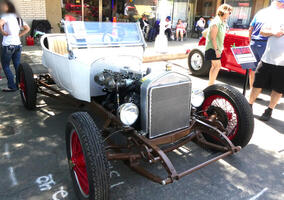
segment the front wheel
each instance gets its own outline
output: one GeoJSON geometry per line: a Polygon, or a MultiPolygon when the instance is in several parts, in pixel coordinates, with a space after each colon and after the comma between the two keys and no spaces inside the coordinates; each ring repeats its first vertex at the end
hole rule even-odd
{"type": "MultiPolygon", "coordinates": [[[[226,136],[230,139],[235,146],[239,146],[244,147],[248,144],[252,136],[254,128],[254,118],[250,107],[247,101],[243,95],[237,90],[230,86],[226,85],[212,85],[204,90],[205,99],[201,108],[205,117],[209,117],[213,114],[217,116],[217,118],[223,125],[226,128],[227,132],[226,136]]],[[[214,139],[205,133],[204,132],[204,137],[211,142],[219,143],[217,142],[215,137],[214,139]]]]}
{"type": "Polygon", "coordinates": [[[95,124],[93,120],[88,113],[83,112],[79,112],[71,115],[67,124],[66,129],[66,145],[68,162],[69,162],[71,176],[76,194],[80,200],[109,200],[109,189],[110,185],[109,174],[109,168],[104,147],[103,142],[100,131],[95,124]]]}
{"type": "Polygon", "coordinates": [[[189,53],[188,60],[188,65],[189,69],[192,74],[192,75],[197,76],[207,76],[209,73],[211,67],[211,63],[210,61],[206,61],[203,53],[199,50],[193,50],[189,53]]]}
{"type": "Polygon", "coordinates": [[[24,105],[28,110],[31,110],[35,108],[36,106],[37,92],[37,88],[36,83],[34,79],[34,75],[32,70],[30,66],[26,63],[21,63],[18,70],[19,86],[21,98],[24,105]]]}

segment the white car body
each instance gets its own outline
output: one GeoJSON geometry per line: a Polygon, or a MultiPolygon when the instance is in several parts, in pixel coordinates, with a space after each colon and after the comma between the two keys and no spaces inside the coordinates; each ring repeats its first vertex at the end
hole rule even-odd
{"type": "MultiPolygon", "coordinates": [[[[119,72],[122,68],[123,69],[135,72],[142,73],[142,63],[145,44],[140,28],[137,24],[126,25],[132,28],[137,27],[137,35],[140,41],[130,42],[125,43],[121,42],[110,42],[103,44],[95,45],[87,43],[82,49],[72,43],[73,35],[67,33],[65,34],[46,34],[41,39],[41,44],[43,52],[42,63],[48,70],[53,79],[59,87],[69,92],[74,97],[77,99],[89,102],[91,101],[91,97],[104,95],[101,86],[94,82],[94,76],[106,69],[108,69],[119,72]]],[[[82,26],[87,22],[66,22],[66,26],[78,25],[82,26]]],[[[123,30],[124,24],[120,22],[118,30],[126,31],[128,30],[123,30]]],[[[101,38],[103,33],[97,33],[92,35],[92,37],[99,35],[101,38]]],[[[100,23],[96,22],[96,25],[101,24],[105,24],[110,27],[110,23],[100,23]]],[[[112,36],[108,34],[107,37],[111,38],[112,36]]],[[[135,33],[133,29],[131,33],[135,33]]],[[[65,31],[68,29],[65,26],[65,31]]]]}

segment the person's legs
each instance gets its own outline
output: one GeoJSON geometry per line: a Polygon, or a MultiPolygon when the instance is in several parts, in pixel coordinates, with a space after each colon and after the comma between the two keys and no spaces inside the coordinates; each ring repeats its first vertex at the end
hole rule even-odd
{"type": "Polygon", "coordinates": [[[283,94],[284,94],[284,78],[283,80],[284,74],[284,66],[278,66],[272,65],[270,66],[271,70],[271,77],[270,88],[272,89],[270,102],[268,107],[263,114],[259,119],[263,121],[267,121],[271,118],[274,107],[275,108],[283,94]]]}
{"type": "Polygon", "coordinates": [[[10,46],[4,46],[2,50],[1,62],[2,64],[3,70],[7,79],[8,83],[8,88],[11,89],[16,89],[16,86],[14,82],[14,76],[11,70],[10,69],[10,64],[12,59],[13,53],[14,55],[15,48],[14,48],[10,46]]]}
{"type": "Polygon", "coordinates": [[[176,33],[176,39],[178,42],[179,38],[179,30],[177,28],[176,33]]]}
{"type": "Polygon", "coordinates": [[[17,71],[18,73],[19,64],[20,66],[21,56],[22,48],[21,46],[17,46],[14,53],[12,57],[13,64],[15,69],[16,77],[16,87],[18,88],[19,79],[18,75],[17,71]]]}
{"type": "Polygon", "coordinates": [[[282,93],[279,93],[273,90],[272,89],[271,95],[271,99],[270,101],[269,108],[274,109],[278,103],[282,96],[282,93]]]}
{"type": "Polygon", "coordinates": [[[209,73],[209,84],[208,84],[209,86],[214,84],[215,80],[216,80],[221,67],[221,61],[219,60],[213,60],[211,61],[212,65],[209,73]]]}
{"type": "Polygon", "coordinates": [[[183,39],[184,35],[183,30],[180,30],[181,41],[183,41],[183,39]]]}
{"type": "Polygon", "coordinates": [[[273,109],[275,108],[279,101],[282,96],[282,93],[279,93],[273,90],[272,90],[270,103],[268,107],[264,112],[260,118],[258,118],[262,121],[266,121],[270,120],[270,119],[272,115],[273,109]]]}
{"type": "Polygon", "coordinates": [[[250,70],[249,77],[249,81],[250,89],[254,88],[253,87],[253,85],[255,78],[255,72],[256,71],[250,70]]]}
{"type": "Polygon", "coordinates": [[[251,104],[252,105],[255,101],[256,99],[262,91],[263,88],[269,88],[269,87],[271,83],[271,65],[267,64],[268,63],[259,62],[257,69],[256,69],[254,81],[249,100],[249,104],[251,104]]]}
{"type": "Polygon", "coordinates": [[[255,67],[253,68],[252,69],[250,73],[249,80],[250,78],[250,89],[254,88],[253,87],[253,85],[255,78],[255,70],[261,60],[263,54],[264,54],[266,47],[267,42],[265,41],[251,41],[251,48],[255,56],[257,62],[255,63],[255,67]]]}
{"type": "Polygon", "coordinates": [[[165,30],[165,33],[169,41],[171,38],[171,28],[170,30],[169,28],[165,30]]]}
{"type": "Polygon", "coordinates": [[[257,45],[255,41],[251,41],[251,46],[250,46],[255,56],[257,62],[253,64],[255,65],[253,67],[251,71],[250,69],[249,80],[250,88],[252,91],[254,81],[255,79],[255,69],[260,61],[261,57],[259,55],[258,49],[257,45]]]}
{"type": "Polygon", "coordinates": [[[262,91],[262,88],[257,88],[253,87],[251,91],[250,97],[249,100],[249,104],[253,105],[252,104],[255,102],[256,99],[262,91]]]}

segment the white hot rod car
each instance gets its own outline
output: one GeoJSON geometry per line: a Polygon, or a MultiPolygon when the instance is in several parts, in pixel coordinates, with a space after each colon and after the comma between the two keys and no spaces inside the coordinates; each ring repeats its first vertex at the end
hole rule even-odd
{"type": "Polygon", "coordinates": [[[65,22],[65,34],[47,34],[40,39],[43,51],[43,65],[48,69],[48,73],[34,75],[30,66],[26,63],[21,64],[18,72],[20,92],[24,106],[31,110],[36,108],[36,98],[38,94],[79,102],[83,111],[72,114],[66,126],[66,147],[70,173],[73,181],[75,191],[80,199],[104,200],[109,199],[110,178],[108,160],[123,160],[135,171],[153,181],[164,185],[169,184],[199,169],[227,156],[235,153],[248,144],[252,136],[254,124],[251,108],[245,98],[235,89],[226,85],[213,85],[200,92],[192,91],[192,82],[188,75],[166,70],[154,73],[149,69],[143,69],[143,53],[146,46],[139,25],[134,23],[69,22],[65,22]],[[221,152],[218,156],[185,171],[178,172],[166,154],[190,142],[191,140],[204,147],[213,149],[221,152]],[[166,176],[162,177],[154,174],[145,167],[141,162],[146,162],[152,165],[160,164],[164,167],[166,176]]]}

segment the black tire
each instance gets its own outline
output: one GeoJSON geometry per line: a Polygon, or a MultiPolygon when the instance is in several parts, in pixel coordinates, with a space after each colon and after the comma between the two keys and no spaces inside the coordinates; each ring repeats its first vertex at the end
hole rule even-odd
{"type": "Polygon", "coordinates": [[[192,75],[197,76],[208,76],[211,67],[211,63],[210,61],[206,61],[203,53],[199,50],[195,49],[190,52],[188,56],[188,65],[189,69],[192,74],[192,75]],[[201,67],[196,67],[192,65],[192,59],[194,56],[198,56],[200,58],[202,62],[200,66],[201,67]]]}
{"type": "MultiPolygon", "coordinates": [[[[110,185],[109,166],[106,157],[105,147],[104,146],[102,137],[100,132],[93,120],[89,114],[85,112],[78,112],[70,115],[66,128],[66,142],[67,156],[70,167],[70,172],[73,183],[74,188],[77,195],[80,200],[94,200],[92,199],[101,200],[109,200],[109,189],[110,185]],[[76,165],[72,161],[76,163],[76,156],[71,158],[73,150],[71,144],[72,142],[72,145],[77,144],[73,141],[77,138],[74,137],[78,137],[78,140],[81,147],[81,155],[83,155],[85,164],[84,169],[86,169],[87,179],[86,177],[87,182],[85,182],[88,186],[89,190],[89,194],[82,189],[84,185],[80,183],[79,178],[75,178],[83,176],[77,176],[76,165]]],[[[75,149],[78,151],[78,144],[75,149]]],[[[79,168],[83,165],[78,165],[79,168]]],[[[77,152],[76,155],[79,155],[77,152]]]]}
{"type": "Polygon", "coordinates": [[[26,63],[21,63],[18,70],[18,76],[20,89],[20,93],[23,104],[28,110],[32,110],[36,107],[37,95],[37,88],[33,72],[30,66],[26,63]]]}
{"type": "MultiPolygon", "coordinates": [[[[223,112],[228,119],[228,120],[222,123],[226,123],[227,128],[228,132],[233,126],[229,126],[232,124],[237,124],[234,129],[232,128],[232,131],[228,133],[230,135],[227,135],[234,145],[244,147],[248,144],[252,136],[254,129],[254,119],[251,107],[249,105],[246,99],[239,91],[228,85],[212,85],[204,90],[205,99],[203,103],[202,108],[204,110],[208,109],[208,104],[212,101],[211,106],[222,108],[225,112],[223,112]],[[226,106],[232,109],[234,112],[226,112],[226,106]],[[228,116],[232,116],[230,120],[228,116]]],[[[215,139],[211,137],[204,133],[204,137],[208,140],[212,142],[218,143],[215,139]]],[[[222,110],[216,111],[222,114],[222,110]]]]}

